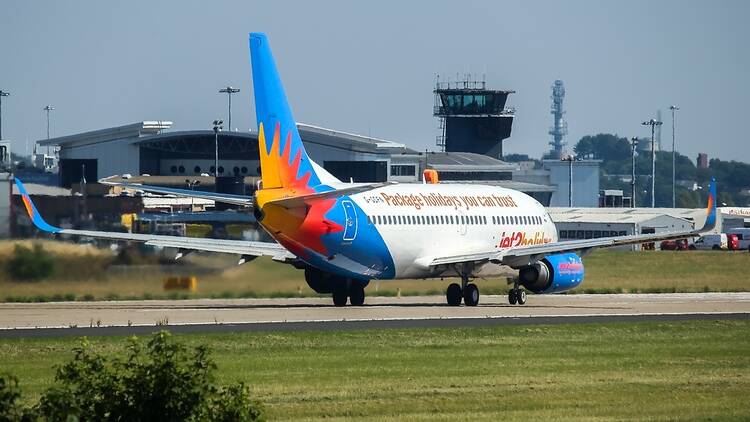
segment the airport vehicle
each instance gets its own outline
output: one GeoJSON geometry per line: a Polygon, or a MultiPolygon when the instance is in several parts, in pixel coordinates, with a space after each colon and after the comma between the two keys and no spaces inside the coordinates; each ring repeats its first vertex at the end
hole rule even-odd
{"type": "Polygon", "coordinates": [[[665,240],[660,243],[660,250],[675,250],[679,251],[684,250],[689,250],[687,239],[679,239],[677,240],[665,240]]]}
{"type": "Polygon", "coordinates": [[[737,237],[738,243],[737,249],[750,249],[750,228],[733,228],[728,230],[727,231],[727,235],[734,235],[737,237]]]}
{"type": "Polygon", "coordinates": [[[119,183],[123,186],[146,191],[204,198],[252,207],[257,221],[279,243],[270,243],[63,229],[51,226],[43,220],[18,179],[18,186],[31,219],[38,228],[47,232],[144,242],[149,245],[177,248],[180,255],[195,250],[240,254],[240,264],[263,255],[304,269],[306,281],[318,293],[331,293],[334,305],[363,305],[366,287],[370,280],[458,277],[462,283],[451,283],[446,290],[447,304],[475,306],[479,303],[479,288],[471,280],[498,273],[502,266],[518,269],[519,274],[508,294],[509,304],[524,304],[527,298],[525,289],[538,294],[557,293],[576,288],[584,279],[584,269],[580,253],[597,248],[693,237],[713,228],[716,220],[716,185],[711,183],[705,226],[699,230],[563,241],[558,241],[557,229],[546,209],[532,197],[518,191],[492,186],[448,184],[342,183],[308,157],[295,124],[266,36],[254,32],[249,39],[261,162],[261,185],[252,197],[119,183]]]}
{"type": "Polygon", "coordinates": [[[702,236],[698,239],[691,245],[691,249],[700,250],[724,250],[728,249],[728,242],[727,235],[722,233],[723,234],[707,234],[702,236]]]}

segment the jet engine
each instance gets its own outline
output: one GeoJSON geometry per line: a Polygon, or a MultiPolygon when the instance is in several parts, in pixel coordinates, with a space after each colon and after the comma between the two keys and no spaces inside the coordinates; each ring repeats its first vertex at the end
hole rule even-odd
{"type": "Polygon", "coordinates": [[[337,281],[337,279],[333,274],[327,273],[312,267],[306,267],[304,271],[305,279],[311,289],[320,294],[327,294],[332,293],[334,285],[337,281]]]}
{"type": "Polygon", "coordinates": [[[522,267],[519,272],[519,276],[520,284],[529,290],[537,294],[558,293],[566,291],[575,288],[583,281],[584,275],[584,267],[581,259],[576,253],[564,253],[547,256],[543,259],[529,266],[522,267]]]}

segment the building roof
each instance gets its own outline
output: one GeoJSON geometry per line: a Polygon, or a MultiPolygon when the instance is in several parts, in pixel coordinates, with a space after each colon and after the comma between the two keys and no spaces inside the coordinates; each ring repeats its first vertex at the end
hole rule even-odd
{"type": "Polygon", "coordinates": [[[102,129],[38,141],[39,145],[46,146],[52,146],[71,147],[126,138],[134,138],[146,135],[154,135],[159,133],[164,130],[171,128],[172,121],[144,121],[121,126],[102,129]]]}
{"type": "Polygon", "coordinates": [[[537,192],[555,192],[555,187],[547,185],[507,180],[458,180],[442,181],[441,179],[440,184],[472,184],[481,185],[496,186],[528,193],[537,192]]]}
{"type": "Polygon", "coordinates": [[[427,166],[438,171],[486,172],[509,171],[516,169],[516,165],[499,160],[485,155],[466,152],[430,152],[426,154],[427,166]]]}
{"type": "Polygon", "coordinates": [[[570,223],[581,222],[592,222],[610,224],[618,223],[625,224],[642,224],[649,221],[661,218],[670,218],[693,222],[696,220],[696,212],[706,212],[702,210],[688,209],[663,209],[641,208],[575,208],[551,207],[547,209],[555,222],[566,222],[570,223]]]}

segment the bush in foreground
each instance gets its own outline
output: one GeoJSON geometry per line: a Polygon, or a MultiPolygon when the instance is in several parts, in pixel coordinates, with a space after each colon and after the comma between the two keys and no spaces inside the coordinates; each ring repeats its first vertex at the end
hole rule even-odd
{"type": "Polygon", "coordinates": [[[45,251],[41,244],[33,244],[33,250],[19,244],[15,244],[13,255],[7,262],[7,270],[13,279],[25,281],[34,281],[50,277],[54,274],[55,263],[54,258],[49,252],[45,251]]]}
{"type": "Polygon", "coordinates": [[[168,332],[163,331],[155,334],[144,346],[134,337],[129,340],[127,357],[123,359],[109,358],[93,350],[85,338],[74,350],[74,358],[58,368],[54,385],[43,394],[38,404],[32,408],[21,408],[17,403],[20,396],[14,377],[7,383],[0,377],[0,421],[40,420],[44,421],[91,420],[120,420],[127,421],[148,420],[171,421],[252,421],[264,419],[260,405],[251,399],[249,388],[243,383],[227,386],[216,386],[214,374],[216,367],[206,346],[199,346],[192,350],[174,340],[168,332]]]}

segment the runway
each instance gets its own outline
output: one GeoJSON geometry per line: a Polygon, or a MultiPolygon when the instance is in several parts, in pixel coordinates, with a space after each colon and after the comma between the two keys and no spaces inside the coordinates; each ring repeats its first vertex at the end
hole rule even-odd
{"type": "Polygon", "coordinates": [[[697,293],[693,294],[627,294],[605,295],[598,294],[530,296],[526,306],[510,306],[504,296],[483,296],[478,307],[448,307],[443,296],[385,297],[369,297],[363,307],[334,308],[329,298],[259,299],[218,299],[91,302],[21,303],[0,303],[0,338],[69,335],[111,335],[142,334],[165,328],[179,332],[213,332],[317,329],[321,330],[342,329],[459,326],[479,326],[499,324],[520,324],[660,320],[750,318],[750,293],[697,293]]]}

